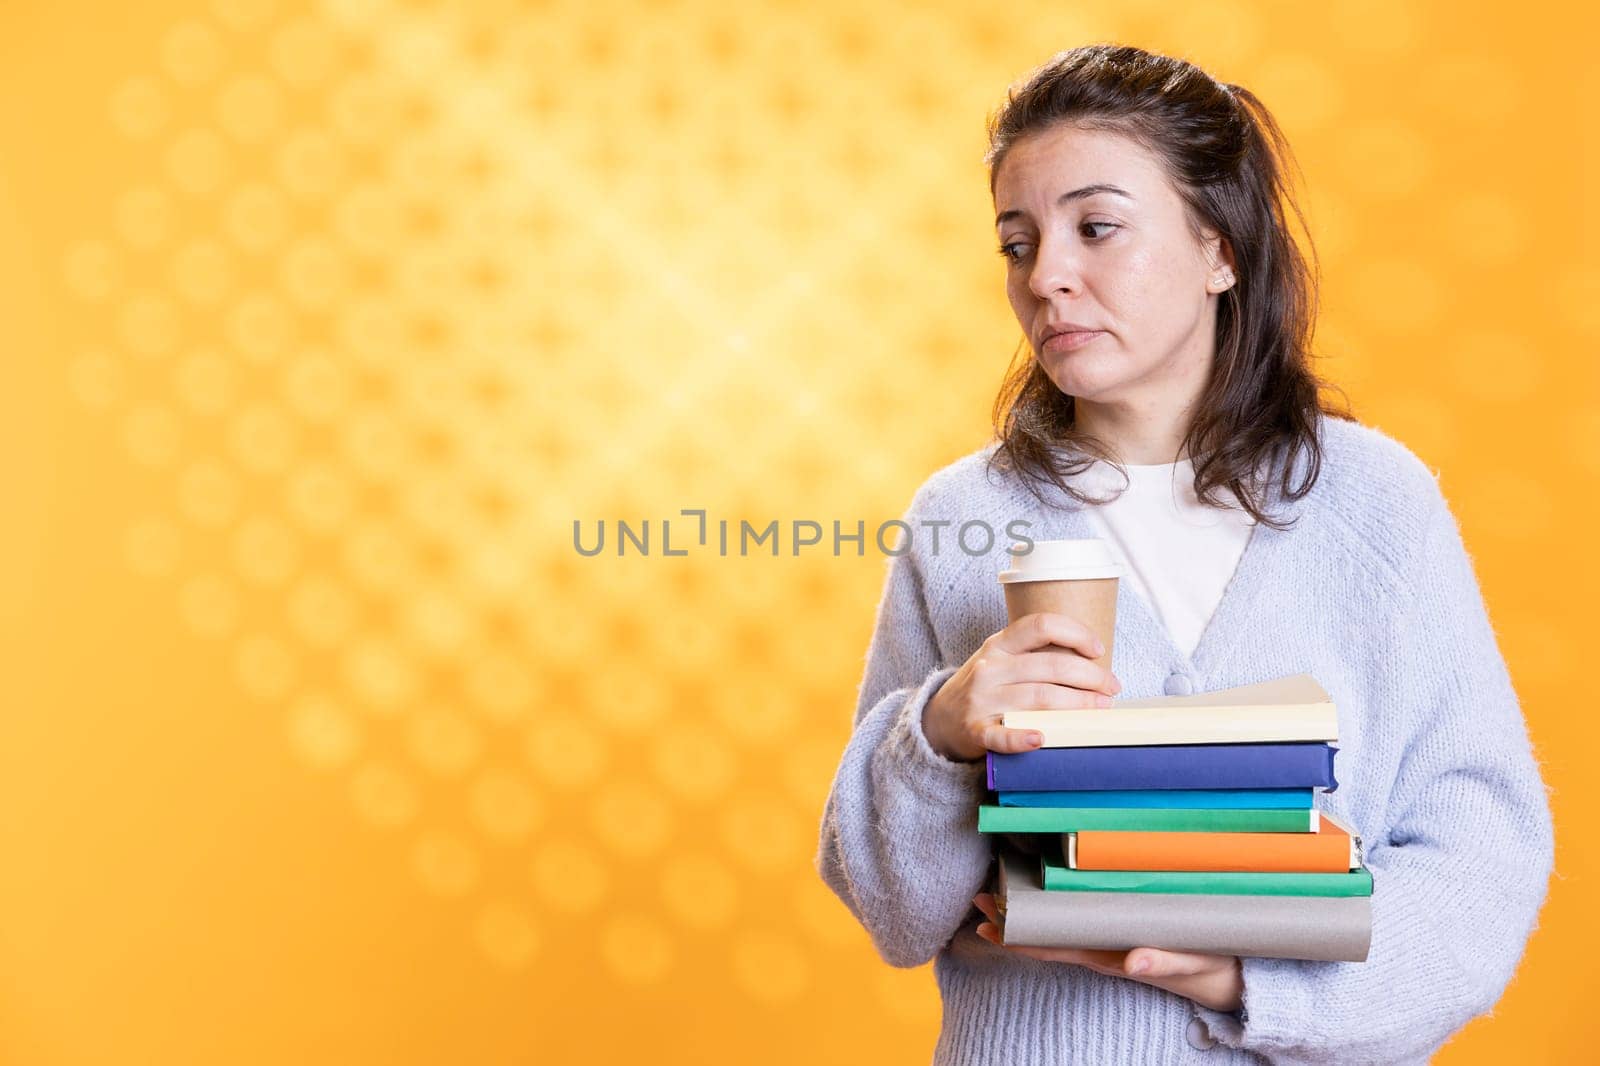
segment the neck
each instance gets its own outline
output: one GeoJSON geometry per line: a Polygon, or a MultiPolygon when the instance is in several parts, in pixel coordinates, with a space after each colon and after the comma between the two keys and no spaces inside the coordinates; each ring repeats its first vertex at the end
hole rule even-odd
{"type": "Polygon", "coordinates": [[[1190,408],[1172,412],[1130,404],[1097,404],[1085,401],[1081,397],[1074,400],[1074,422],[1076,428],[1104,443],[1122,463],[1134,465],[1158,465],[1174,463],[1188,457],[1182,445],[1190,423],[1190,408]]]}

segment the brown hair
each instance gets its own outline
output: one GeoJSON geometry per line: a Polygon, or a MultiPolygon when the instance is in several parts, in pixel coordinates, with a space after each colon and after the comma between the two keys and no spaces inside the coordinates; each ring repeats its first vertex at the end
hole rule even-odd
{"type": "MultiPolygon", "coordinates": [[[[1066,125],[1125,134],[1158,157],[1182,198],[1197,242],[1203,224],[1228,239],[1234,251],[1237,282],[1227,290],[1217,313],[1216,361],[1183,444],[1194,463],[1195,492],[1207,505],[1227,507],[1215,496],[1218,487],[1229,489],[1254,519],[1278,529],[1287,525],[1262,511],[1274,462],[1283,457],[1281,484],[1287,500],[1298,500],[1310,491],[1320,472],[1321,454],[1316,425],[1319,412],[1349,420],[1352,414],[1324,403],[1320,390],[1335,387],[1316,377],[1309,366],[1317,305],[1317,259],[1307,231],[1313,266],[1309,267],[1287,229],[1287,207],[1307,227],[1286,180],[1284,163],[1294,161],[1281,130],[1257,97],[1242,87],[1220,83],[1190,62],[1127,46],[1097,44],[1062,51],[1011,91],[988,123],[989,147],[985,157],[993,197],[996,173],[1012,145],[1027,135],[1066,125]],[[1303,448],[1310,459],[1301,485],[1291,486],[1294,455],[1303,448]]],[[[1042,502],[1041,486],[1049,482],[1081,502],[1102,502],[1072,488],[1065,479],[1102,459],[1124,471],[1102,442],[1075,430],[1073,396],[1062,393],[1042,369],[1025,338],[1026,363],[1014,360],[995,402],[993,416],[1000,445],[989,457],[991,466],[1003,457],[1042,502]]]]}

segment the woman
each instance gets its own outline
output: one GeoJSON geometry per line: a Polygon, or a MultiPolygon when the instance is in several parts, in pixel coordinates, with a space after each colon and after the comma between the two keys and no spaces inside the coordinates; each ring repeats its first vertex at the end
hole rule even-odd
{"type": "Polygon", "coordinates": [[[1257,98],[1184,62],[1126,47],[1092,46],[1061,53],[1012,93],[991,124],[990,178],[1008,295],[1031,350],[997,401],[998,440],[932,475],[912,499],[907,524],[1029,521],[1031,538],[1106,536],[1129,564],[1119,588],[1114,673],[1094,663],[1094,637],[1073,618],[1041,613],[1008,624],[996,577],[1003,559],[977,559],[915,537],[891,560],[855,716],[822,822],[818,868],[893,966],[934,962],[945,1014],[934,1060],[947,1063],[1423,1061],[1458,1028],[1495,1004],[1517,964],[1545,894],[1552,854],[1551,817],[1525,725],[1454,518],[1429,470],[1404,446],[1324,405],[1308,351],[1316,302],[1314,280],[1288,231],[1283,136],[1257,98]],[[1372,951],[1364,964],[1245,958],[1159,951],[1103,952],[999,947],[988,881],[991,844],[975,830],[986,753],[1035,748],[1037,735],[999,725],[1004,708],[1092,708],[1122,698],[1214,690],[1304,672],[1317,677],[1340,709],[1339,789],[1317,800],[1363,835],[1374,881],[1372,951]]]}

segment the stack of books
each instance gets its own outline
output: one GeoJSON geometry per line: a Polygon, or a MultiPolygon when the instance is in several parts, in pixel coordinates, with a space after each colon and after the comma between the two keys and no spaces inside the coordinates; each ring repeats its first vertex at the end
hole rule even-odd
{"type": "Polygon", "coordinates": [[[1045,737],[1041,748],[1020,754],[988,754],[990,801],[979,808],[979,831],[995,835],[998,871],[995,893],[1005,944],[1123,950],[1141,947],[1223,954],[1335,961],[1365,961],[1370,943],[1372,876],[1363,864],[1360,838],[1347,826],[1315,807],[1315,792],[1336,789],[1337,712],[1330,697],[1311,676],[1302,674],[1216,692],[1120,702],[1105,710],[1013,711],[1003,716],[1006,727],[1037,730],[1045,737]]]}

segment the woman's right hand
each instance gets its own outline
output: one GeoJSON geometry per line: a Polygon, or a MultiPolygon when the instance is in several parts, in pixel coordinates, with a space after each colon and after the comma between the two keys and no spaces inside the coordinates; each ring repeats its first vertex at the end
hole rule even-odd
{"type": "Polygon", "coordinates": [[[1007,710],[1111,707],[1111,699],[1122,687],[1106,665],[1093,661],[1105,653],[1098,639],[1087,626],[1063,614],[1037,613],[1023,616],[987,638],[971,657],[941,686],[924,708],[922,726],[931,748],[950,760],[970,762],[983,758],[986,752],[1013,753],[1036,749],[1043,737],[1031,730],[1005,728],[1000,721],[1007,710]]]}

